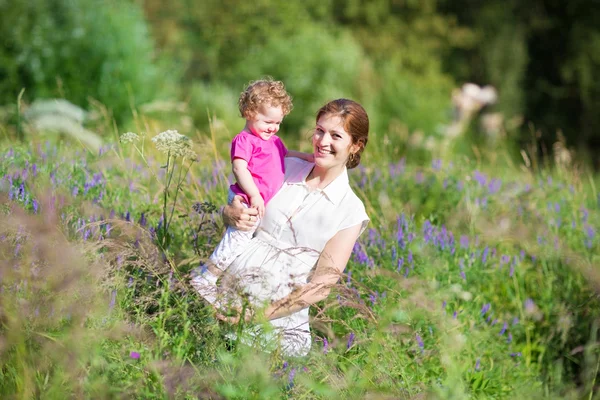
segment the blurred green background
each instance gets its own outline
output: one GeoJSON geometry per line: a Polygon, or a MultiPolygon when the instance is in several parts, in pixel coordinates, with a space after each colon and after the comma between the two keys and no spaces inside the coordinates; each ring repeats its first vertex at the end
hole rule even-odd
{"type": "Polygon", "coordinates": [[[19,121],[14,109],[22,88],[24,105],[40,98],[63,98],[87,110],[100,107],[121,126],[127,126],[137,112],[146,110],[166,119],[181,106],[194,120],[173,129],[208,131],[211,118],[236,132],[242,125],[235,106],[239,93],[249,81],[268,75],[284,81],[294,98],[295,109],[285,122],[283,137],[304,138],[317,108],[331,98],[345,96],[362,102],[372,118],[372,131],[394,145],[394,153],[405,153],[407,141],[443,137],[444,127],[454,118],[450,92],[467,81],[496,87],[500,100],[486,111],[500,113],[504,135],[517,149],[535,137],[541,155],[564,134],[564,145],[576,149],[583,158],[596,162],[594,155],[600,145],[600,87],[596,82],[600,75],[600,8],[594,0],[473,1],[469,0],[307,0],[303,1],[171,0],[104,1],[90,0],[32,0],[24,2],[0,0],[0,105],[4,106],[1,116],[13,128],[19,121]]]}

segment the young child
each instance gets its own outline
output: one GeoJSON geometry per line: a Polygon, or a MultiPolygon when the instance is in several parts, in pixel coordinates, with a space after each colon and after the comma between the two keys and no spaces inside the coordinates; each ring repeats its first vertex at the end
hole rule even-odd
{"type": "MultiPolygon", "coordinates": [[[[282,186],[284,178],[284,157],[291,156],[313,161],[312,154],[288,151],[280,138],[276,136],[283,118],[292,110],[292,101],[282,82],[269,79],[251,82],[241,94],[238,102],[241,115],[246,119],[245,128],[232,140],[231,151],[232,170],[237,183],[230,185],[228,204],[232,201],[235,195],[241,195],[246,206],[256,208],[259,213],[259,219],[263,217],[266,205],[282,186]]],[[[199,268],[191,280],[191,284],[209,303],[214,304],[216,299],[216,283],[219,277],[250,241],[257,226],[258,220],[253,230],[245,232],[228,227],[222,239],[210,257],[208,263],[199,268]]]]}

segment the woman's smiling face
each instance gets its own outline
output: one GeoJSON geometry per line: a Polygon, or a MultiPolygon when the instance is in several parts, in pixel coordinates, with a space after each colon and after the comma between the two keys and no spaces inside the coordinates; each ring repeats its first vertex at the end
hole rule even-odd
{"type": "Polygon", "coordinates": [[[343,119],[336,115],[322,115],[317,122],[312,141],[313,141],[315,164],[321,167],[329,169],[338,167],[341,168],[346,165],[349,156],[358,150],[358,146],[352,143],[352,136],[343,128],[343,119]]]}

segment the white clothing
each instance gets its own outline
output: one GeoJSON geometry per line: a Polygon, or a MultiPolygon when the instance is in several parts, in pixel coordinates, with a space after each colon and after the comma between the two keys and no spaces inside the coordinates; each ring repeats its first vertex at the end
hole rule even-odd
{"type": "MultiPolygon", "coordinates": [[[[244,231],[238,230],[232,227],[227,227],[225,234],[209,258],[212,265],[222,271],[225,271],[231,263],[246,247],[249,243],[260,221],[258,220],[253,228],[248,231],[244,231]]],[[[217,296],[217,286],[218,276],[213,275],[205,266],[201,266],[192,272],[191,284],[204,299],[211,304],[216,304],[217,296]]],[[[236,194],[230,188],[228,196],[228,204],[231,204],[236,194]]],[[[247,208],[248,204],[242,203],[243,206],[247,208]]]]}
{"type": "MultiPolygon", "coordinates": [[[[249,244],[227,269],[228,278],[223,285],[227,291],[234,279],[253,305],[260,305],[276,301],[290,294],[294,289],[307,283],[308,278],[327,242],[340,230],[361,224],[361,234],[369,221],[363,203],[350,188],[347,169],[324,189],[310,189],[305,181],[315,164],[295,158],[286,158],[285,181],[282,187],[267,205],[264,218],[249,244]]],[[[286,355],[299,356],[307,354],[311,345],[308,307],[289,316],[270,321],[274,331],[267,335],[257,333],[258,327],[246,331],[242,340],[263,342],[277,336],[282,350],[286,355]]]]}
{"type": "MultiPolygon", "coordinates": [[[[227,227],[225,234],[209,258],[209,259],[216,267],[222,271],[225,271],[231,263],[244,249],[249,243],[254,234],[255,231],[259,224],[258,220],[253,229],[246,231],[237,230],[233,227],[227,227]]],[[[228,198],[228,204],[232,203],[235,194],[230,188],[228,198]]],[[[248,204],[242,203],[244,207],[248,208],[248,204]]]]}

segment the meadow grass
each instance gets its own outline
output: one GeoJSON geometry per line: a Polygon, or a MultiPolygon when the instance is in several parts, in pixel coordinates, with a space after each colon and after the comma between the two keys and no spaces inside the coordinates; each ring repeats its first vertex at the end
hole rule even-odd
{"type": "Polygon", "coordinates": [[[153,150],[147,137],[138,151],[114,141],[95,154],[73,144],[59,142],[3,143],[0,155],[1,232],[0,393],[3,398],[127,397],[148,398],[444,398],[594,398],[597,391],[600,263],[600,198],[594,176],[571,169],[537,169],[478,162],[457,156],[425,164],[369,153],[364,165],[350,172],[352,186],[364,201],[372,222],[357,244],[344,275],[330,297],[311,309],[314,347],[306,358],[287,358],[277,352],[268,354],[228,341],[224,335],[230,328],[220,323],[189,286],[187,274],[210,254],[223,229],[216,207],[224,204],[230,172],[223,150],[227,138],[197,139],[198,160],[183,178],[168,231],[169,241],[160,236],[165,230],[164,198],[174,204],[173,192],[165,196],[164,156],[153,150]]]}

